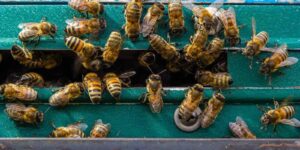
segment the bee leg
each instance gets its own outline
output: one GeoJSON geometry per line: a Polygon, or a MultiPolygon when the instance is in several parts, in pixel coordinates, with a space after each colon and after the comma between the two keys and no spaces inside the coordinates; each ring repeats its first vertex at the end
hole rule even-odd
{"type": "Polygon", "coordinates": [[[149,93],[147,92],[148,93],[144,93],[139,97],[139,101],[144,104],[148,101],[148,97],[149,93]]]}
{"type": "Polygon", "coordinates": [[[274,124],[273,128],[273,132],[276,133],[277,129],[277,124],[274,124]]]}

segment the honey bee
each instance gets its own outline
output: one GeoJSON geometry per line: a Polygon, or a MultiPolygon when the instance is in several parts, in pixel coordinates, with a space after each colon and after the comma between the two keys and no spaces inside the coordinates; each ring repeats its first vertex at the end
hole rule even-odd
{"type": "Polygon", "coordinates": [[[37,22],[23,23],[19,24],[18,28],[22,29],[18,36],[19,40],[23,42],[29,42],[36,41],[36,43],[37,45],[40,41],[40,37],[43,36],[50,36],[53,40],[57,30],[57,29],[56,25],[46,21],[46,18],[43,18],[38,24],[37,22]]]}
{"type": "Polygon", "coordinates": [[[219,24],[218,18],[216,15],[218,10],[223,4],[223,0],[217,0],[211,4],[207,7],[206,8],[200,5],[201,6],[196,6],[192,7],[193,15],[193,20],[195,23],[194,27],[197,29],[204,27],[207,31],[209,35],[214,35],[220,31],[221,29],[220,22],[219,24]]]}
{"type": "Polygon", "coordinates": [[[93,138],[103,138],[107,137],[110,131],[111,127],[112,126],[108,123],[109,124],[104,124],[101,119],[98,119],[95,124],[93,128],[90,133],[90,137],[93,138]]]}
{"type": "Polygon", "coordinates": [[[199,116],[201,112],[199,105],[202,101],[203,97],[203,91],[204,89],[202,85],[200,84],[195,84],[194,86],[189,88],[185,96],[185,98],[180,105],[176,110],[174,115],[174,119],[177,126],[179,128],[184,131],[189,132],[191,132],[199,128],[200,127],[199,116]]]}
{"type": "Polygon", "coordinates": [[[138,59],[139,64],[144,67],[148,67],[154,63],[156,58],[155,59],[155,54],[151,52],[146,52],[148,53],[144,53],[139,56],[138,59]]]}
{"type": "Polygon", "coordinates": [[[88,92],[90,99],[92,102],[93,103],[99,103],[101,101],[103,89],[103,85],[99,77],[96,73],[90,73],[86,74],[86,75],[83,80],[84,85],[88,92]]]}
{"type": "Polygon", "coordinates": [[[228,41],[231,47],[232,46],[233,46],[240,43],[241,41],[239,33],[239,27],[237,26],[236,17],[235,11],[233,7],[230,7],[228,10],[220,9],[218,14],[219,18],[223,24],[224,28],[224,34],[227,42],[228,41]]]}
{"type": "Polygon", "coordinates": [[[51,132],[50,137],[57,138],[83,138],[85,136],[84,131],[85,130],[86,130],[88,126],[86,125],[88,124],[82,123],[76,122],[78,123],[71,124],[66,127],[59,127],[57,128],[54,126],[55,129],[51,132]]]}
{"type": "Polygon", "coordinates": [[[212,98],[208,101],[208,105],[207,106],[204,110],[200,117],[200,121],[201,125],[202,128],[206,128],[210,126],[215,120],[220,112],[223,108],[225,101],[225,97],[220,93],[214,93],[212,98]]]}
{"type": "Polygon", "coordinates": [[[222,53],[222,49],[224,46],[224,40],[222,40],[218,38],[214,38],[208,46],[206,50],[202,52],[202,55],[200,55],[199,60],[198,62],[200,66],[206,67],[206,66],[210,65],[215,62],[216,59],[219,58],[220,54],[222,53]]]}
{"type": "Polygon", "coordinates": [[[17,84],[22,85],[30,86],[34,86],[43,87],[43,86],[45,82],[43,78],[40,74],[34,72],[31,72],[23,74],[19,80],[18,79],[17,84]]]}
{"type": "Polygon", "coordinates": [[[183,34],[186,30],[185,26],[184,17],[183,13],[181,0],[169,0],[168,8],[169,22],[169,35],[172,36],[183,34]]]}
{"type": "Polygon", "coordinates": [[[5,99],[12,101],[17,100],[27,102],[31,102],[36,100],[38,95],[37,90],[36,92],[33,88],[26,86],[22,85],[18,85],[9,83],[10,84],[2,84],[0,87],[0,94],[4,96],[5,99]]]}
{"type": "Polygon", "coordinates": [[[122,89],[122,84],[129,86],[130,82],[131,82],[129,78],[137,73],[134,71],[129,71],[131,72],[126,72],[118,76],[117,74],[110,72],[105,75],[103,80],[106,86],[106,88],[110,94],[114,99],[119,100],[120,98],[121,93],[122,89]],[[125,82],[126,78],[128,81],[129,82],[125,82]]]}
{"type": "Polygon", "coordinates": [[[161,55],[162,58],[168,61],[176,61],[180,58],[180,54],[179,53],[176,49],[176,47],[170,44],[160,36],[155,34],[151,34],[149,37],[149,42],[151,46],[157,53],[161,55]]]}
{"type": "Polygon", "coordinates": [[[146,37],[153,33],[157,25],[159,20],[163,17],[164,7],[164,5],[162,3],[158,2],[156,2],[149,8],[147,13],[144,18],[142,24],[142,28],[141,33],[142,33],[144,37],[146,37]]]}
{"type": "Polygon", "coordinates": [[[30,124],[37,124],[43,122],[44,114],[44,113],[39,111],[35,108],[31,106],[26,107],[24,104],[20,103],[9,103],[5,105],[7,106],[6,107],[5,111],[8,116],[13,120],[18,122],[30,124]]]}
{"type": "Polygon", "coordinates": [[[108,39],[103,52],[102,55],[102,60],[105,64],[108,68],[109,67],[113,64],[114,64],[118,57],[121,49],[122,48],[123,40],[120,33],[118,32],[111,32],[111,33],[108,39]]]}
{"type": "Polygon", "coordinates": [[[300,127],[300,122],[298,119],[294,118],[292,118],[295,113],[295,110],[293,106],[283,105],[281,107],[277,101],[274,101],[274,105],[275,107],[274,109],[270,108],[266,110],[264,109],[262,110],[264,113],[260,119],[261,123],[266,126],[270,124],[273,124],[274,126],[274,130],[275,132],[278,123],[286,124],[291,126],[300,127]]]}
{"type": "Polygon", "coordinates": [[[18,45],[13,45],[10,52],[11,52],[11,54],[13,58],[14,59],[20,62],[30,60],[32,60],[33,57],[31,52],[26,48],[25,47],[21,47],[18,45]]]}
{"type": "Polygon", "coordinates": [[[81,13],[86,13],[86,14],[88,18],[88,14],[92,14],[93,16],[93,17],[97,18],[98,16],[104,12],[104,8],[103,4],[100,3],[100,0],[70,0],[68,3],[69,6],[74,9],[80,12],[81,13]]]}
{"type": "Polygon", "coordinates": [[[84,90],[82,83],[75,82],[77,83],[71,83],[62,88],[58,89],[49,99],[49,103],[51,106],[60,107],[66,106],[70,102],[74,100],[83,94],[84,90]]]}
{"type": "Polygon", "coordinates": [[[263,31],[259,32],[256,36],[256,25],[255,20],[256,19],[252,18],[252,37],[250,41],[248,41],[245,49],[243,49],[242,54],[246,56],[251,58],[252,57],[259,54],[263,49],[266,45],[269,39],[269,36],[267,32],[263,31]]]}
{"type": "Polygon", "coordinates": [[[229,122],[229,128],[233,134],[235,136],[239,138],[254,139],[256,139],[256,136],[252,133],[248,127],[248,125],[246,123],[241,117],[237,116],[236,118],[236,122],[229,122]]]}
{"type": "Polygon", "coordinates": [[[195,35],[190,38],[191,44],[186,45],[184,48],[184,56],[186,61],[190,62],[194,62],[198,61],[202,54],[203,49],[205,48],[208,36],[208,35],[205,28],[203,28],[196,31],[195,35]]]}
{"type": "Polygon", "coordinates": [[[140,20],[141,18],[143,5],[142,0],[132,0],[125,5],[125,9],[124,14],[126,22],[125,23],[123,26],[123,29],[125,29],[125,33],[132,41],[136,41],[139,36],[140,30],[141,32],[140,20]]]}
{"type": "Polygon", "coordinates": [[[206,86],[210,86],[214,88],[220,89],[222,88],[226,88],[230,86],[233,82],[233,81],[229,73],[223,72],[217,73],[213,73],[209,71],[197,71],[195,77],[198,82],[206,86]]]}
{"type": "Polygon", "coordinates": [[[269,57],[264,59],[263,63],[261,64],[260,71],[263,74],[267,75],[277,71],[279,68],[287,66],[290,66],[298,62],[298,59],[294,57],[288,57],[287,45],[285,44],[282,45],[276,49],[272,56],[269,57]]]}
{"type": "Polygon", "coordinates": [[[101,47],[95,46],[92,44],[73,36],[71,36],[66,38],[65,37],[65,42],[66,46],[70,48],[72,50],[78,55],[81,62],[84,67],[85,68],[91,70],[96,71],[100,70],[101,66],[101,63],[99,59],[101,51],[101,47]]]}
{"type": "Polygon", "coordinates": [[[146,85],[147,93],[143,95],[144,97],[143,101],[141,102],[146,103],[144,102],[149,101],[150,110],[154,113],[160,113],[163,107],[163,100],[162,96],[163,92],[163,88],[161,78],[159,74],[151,74],[146,81],[146,85]]]}
{"type": "Polygon", "coordinates": [[[32,60],[20,61],[18,62],[21,64],[29,68],[37,68],[52,69],[59,65],[61,62],[61,57],[58,55],[53,54],[49,54],[45,55],[44,53],[34,53],[33,59],[32,60]]]}
{"type": "Polygon", "coordinates": [[[99,18],[86,19],[82,19],[74,18],[75,19],[70,19],[66,20],[67,25],[64,31],[67,35],[68,36],[74,36],[79,37],[86,34],[90,34],[97,38],[98,35],[100,31],[105,29],[106,27],[106,22],[103,18],[99,19],[99,18]]]}

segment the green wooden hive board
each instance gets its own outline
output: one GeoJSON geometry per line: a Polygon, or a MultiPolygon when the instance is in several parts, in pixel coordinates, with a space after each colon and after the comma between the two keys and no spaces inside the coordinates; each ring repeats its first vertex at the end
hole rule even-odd
{"type": "MultiPolygon", "coordinates": [[[[91,128],[95,120],[101,118],[104,122],[108,122],[112,124],[112,130],[109,137],[153,137],[174,138],[178,137],[187,138],[224,138],[231,137],[228,127],[228,122],[233,121],[237,115],[242,116],[246,121],[252,131],[256,134],[258,138],[298,138],[300,134],[299,129],[283,125],[279,125],[277,133],[273,133],[271,125],[267,130],[260,129],[261,125],[259,119],[262,113],[258,110],[256,104],[272,106],[273,98],[280,101],[289,97],[297,112],[300,108],[299,102],[300,96],[300,91],[298,86],[300,82],[298,75],[300,71],[299,64],[293,66],[282,70],[284,75],[275,74],[272,78],[272,85],[270,85],[263,75],[259,74],[258,70],[259,64],[254,63],[253,69],[249,70],[249,61],[239,53],[232,51],[227,52],[228,70],[232,75],[235,83],[228,89],[222,91],[226,97],[226,104],[223,110],[212,126],[207,129],[201,129],[192,133],[186,133],[178,130],[173,122],[173,114],[175,110],[184,97],[184,90],[187,88],[166,88],[167,95],[164,98],[166,104],[160,114],[152,114],[147,105],[138,104],[138,99],[141,94],[145,92],[145,88],[141,87],[137,88],[125,88],[122,94],[120,103],[113,104],[113,99],[105,92],[103,98],[103,104],[95,105],[90,104],[86,94],[67,107],[62,109],[51,108],[45,115],[45,122],[37,127],[17,124],[8,118],[4,113],[0,113],[0,137],[47,137],[52,130],[51,121],[58,126],[66,125],[73,122],[80,121],[86,122],[89,126],[86,135],[91,128]]],[[[300,53],[297,51],[300,47],[299,37],[300,33],[299,13],[300,9],[299,5],[224,5],[225,9],[231,6],[235,8],[237,16],[238,23],[247,25],[241,29],[242,46],[250,38],[251,30],[251,16],[255,17],[258,31],[267,30],[271,38],[268,46],[273,46],[277,44],[284,43],[288,44],[291,56],[300,58],[300,53]]],[[[58,4],[53,4],[39,5],[31,4],[21,5],[17,3],[8,5],[4,3],[0,3],[0,22],[2,22],[0,33],[0,50],[9,50],[12,44],[17,42],[17,37],[19,30],[17,27],[19,23],[26,22],[38,21],[44,16],[57,25],[59,30],[55,42],[49,39],[43,39],[39,46],[33,50],[67,50],[63,42],[63,30],[66,25],[64,20],[80,15],[66,5],[58,4]]],[[[123,6],[118,4],[109,4],[105,6],[105,17],[109,26],[100,37],[100,41],[94,42],[94,44],[104,46],[110,32],[114,30],[119,30],[124,23],[123,10],[123,6]]],[[[180,44],[178,48],[182,48],[187,43],[189,38],[194,32],[192,24],[190,20],[191,12],[185,8],[186,24],[188,31],[184,36],[171,40],[180,44]]],[[[48,99],[52,93],[50,88],[37,89],[39,92],[39,99],[37,103],[33,104],[43,111],[49,108],[48,99]]],[[[147,41],[141,38],[135,44],[126,39],[124,44],[124,48],[139,50],[144,50],[148,49],[149,45],[147,41]]],[[[166,38],[167,27],[160,27],[157,33],[166,38]]],[[[209,87],[205,91],[205,99],[209,98],[213,92],[209,87]]],[[[0,108],[3,110],[5,106],[5,101],[1,101],[0,108]]],[[[262,54],[260,58],[268,56],[270,54],[262,54]]],[[[300,118],[298,112],[295,118],[300,118]]]]}

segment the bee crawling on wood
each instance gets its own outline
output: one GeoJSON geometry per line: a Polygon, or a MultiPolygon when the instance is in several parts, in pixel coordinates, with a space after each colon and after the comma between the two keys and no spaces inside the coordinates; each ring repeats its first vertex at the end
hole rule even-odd
{"type": "Polygon", "coordinates": [[[86,34],[91,34],[93,38],[97,39],[100,32],[106,28],[106,23],[105,19],[101,18],[83,19],[75,18],[74,16],[74,19],[70,19],[66,20],[67,25],[65,29],[66,30],[64,30],[67,36],[74,36],[79,37],[86,34]]]}
{"type": "Polygon", "coordinates": [[[36,91],[32,88],[27,86],[14,84],[10,83],[8,84],[4,84],[0,85],[0,94],[6,99],[12,101],[19,100],[17,101],[30,102],[35,101],[37,99],[38,95],[37,91],[36,91]]]}
{"type": "Polygon", "coordinates": [[[142,24],[142,28],[141,32],[143,35],[143,37],[147,37],[148,36],[154,32],[157,26],[159,21],[160,21],[163,16],[164,9],[164,5],[162,3],[158,2],[156,2],[149,8],[147,13],[144,18],[142,24]]]}
{"type": "Polygon", "coordinates": [[[219,89],[228,88],[233,82],[233,80],[230,74],[226,72],[213,73],[209,71],[204,71],[201,70],[197,71],[195,77],[197,81],[201,84],[205,85],[206,86],[210,86],[214,88],[219,89]]]}
{"type": "Polygon", "coordinates": [[[123,39],[120,33],[115,31],[112,31],[110,35],[103,50],[102,57],[102,61],[103,61],[105,66],[108,67],[110,67],[115,63],[119,56],[120,51],[122,48],[123,43],[123,39]]]}
{"type": "Polygon", "coordinates": [[[136,72],[134,71],[128,71],[130,72],[126,72],[120,75],[118,75],[112,72],[106,73],[103,79],[103,80],[105,84],[106,88],[110,94],[114,99],[119,100],[122,90],[122,84],[126,85],[124,86],[129,86],[131,82],[130,77],[136,74],[136,72]]]}
{"type": "Polygon", "coordinates": [[[103,138],[107,137],[110,131],[111,127],[111,126],[108,122],[107,124],[103,123],[101,119],[98,119],[95,123],[95,124],[93,128],[90,133],[90,137],[93,138],[103,138]]]}
{"type": "Polygon", "coordinates": [[[102,98],[102,94],[104,87],[104,86],[99,76],[95,73],[90,73],[86,74],[83,80],[84,86],[88,93],[89,97],[93,104],[94,103],[98,103],[100,102],[102,98]]]}
{"type": "Polygon", "coordinates": [[[215,120],[223,108],[225,103],[225,97],[220,93],[214,93],[212,97],[208,102],[208,103],[200,117],[201,127],[203,128],[207,128],[212,124],[213,124],[215,120]]]}
{"type": "Polygon", "coordinates": [[[65,127],[55,127],[53,124],[53,126],[55,129],[51,132],[50,137],[57,138],[83,138],[85,136],[84,131],[87,129],[88,125],[84,123],[78,122],[77,123],[71,124],[65,127]]]}
{"type": "Polygon", "coordinates": [[[6,107],[5,111],[8,116],[13,120],[18,122],[32,124],[37,124],[43,122],[44,117],[44,113],[39,111],[35,108],[31,106],[26,107],[24,104],[20,103],[9,103],[5,105],[7,106],[6,107]]]}
{"type": "Polygon", "coordinates": [[[124,15],[125,17],[125,23],[122,28],[125,30],[125,35],[127,35],[132,41],[136,41],[138,39],[141,29],[140,21],[141,19],[142,14],[143,4],[142,0],[132,0],[126,4],[125,7],[124,15]]]}
{"type": "Polygon", "coordinates": [[[252,133],[248,127],[248,125],[246,123],[241,117],[237,116],[236,118],[236,122],[230,122],[229,124],[229,128],[235,137],[240,138],[252,139],[256,139],[256,136],[252,133]]]}
{"type": "Polygon", "coordinates": [[[57,29],[56,25],[46,21],[46,17],[42,18],[41,22],[37,23],[38,22],[23,23],[19,24],[18,28],[22,29],[18,36],[18,37],[23,43],[26,42],[31,42],[35,41],[37,46],[39,44],[41,36],[49,36],[53,39],[54,39],[57,29]]]}
{"type": "Polygon", "coordinates": [[[39,74],[35,72],[30,72],[23,74],[20,79],[15,83],[19,85],[24,85],[33,87],[37,86],[38,87],[43,87],[45,82],[43,77],[39,74]]]}
{"type": "Polygon", "coordinates": [[[276,49],[272,56],[265,58],[262,64],[261,63],[260,71],[262,74],[269,75],[274,72],[275,72],[279,69],[283,67],[290,66],[295,64],[298,62],[298,58],[294,57],[288,57],[288,53],[287,46],[288,45],[284,44],[277,48],[276,49]]]}
{"type": "Polygon", "coordinates": [[[103,14],[104,10],[104,5],[100,3],[100,0],[70,0],[68,3],[69,6],[74,9],[80,12],[81,13],[86,13],[86,17],[88,17],[88,14],[92,14],[93,16],[93,17],[97,18],[99,15],[103,14]]]}
{"type": "Polygon", "coordinates": [[[82,95],[84,91],[84,87],[82,83],[74,82],[76,83],[71,83],[62,88],[57,89],[54,91],[56,91],[49,99],[49,104],[52,106],[57,107],[61,107],[65,106],[75,99],[82,95]]]}
{"type": "Polygon", "coordinates": [[[200,84],[195,84],[194,86],[189,88],[185,96],[185,98],[180,105],[176,110],[174,114],[174,120],[177,127],[182,130],[186,132],[192,132],[196,130],[200,127],[200,120],[201,108],[200,110],[199,105],[202,101],[203,97],[203,91],[204,89],[202,85],[200,84]]]}
{"type": "Polygon", "coordinates": [[[276,131],[276,128],[279,123],[280,123],[296,127],[300,127],[300,122],[298,119],[294,118],[291,118],[294,116],[295,112],[295,110],[293,106],[284,104],[280,105],[279,104],[277,101],[274,101],[274,105],[275,107],[274,109],[270,108],[265,109],[267,108],[259,107],[259,109],[264,113],[261,117],[260,119],[261,123],[265,126],[272,124],[274,125],[273,131],[276,131]]]}

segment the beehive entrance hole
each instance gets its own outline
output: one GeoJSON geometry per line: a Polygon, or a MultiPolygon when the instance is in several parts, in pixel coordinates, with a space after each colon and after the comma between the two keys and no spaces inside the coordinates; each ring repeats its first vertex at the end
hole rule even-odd
{"type": "MultiPolygon", "coordinates": [[[[51,87],[62,86],[68,83],[73,82],[81,82],[84,75],[90,71],[81,68],[76,74],[74,71],[79,65],[74,65],[77,58],[76,54],[72,52],[67,50],[61,51],[42,51],[47,54],[52,53],[59,55],[63,58],[61,64],[57,67],[53,69],[48,70],[44,69],[40,69],[28,68],[20,64],[12,58],[9,51],[4,51],[0,52],[3,56],[3,60],[0,65],[1,74],[0,75],[0,82],[3,83],[14,82],[24,73],[31,72],[36,72],[42,75],[47,83],[45,87],[51,87]]],[[[145,87],[145,81],[151,73],[147,67],[143,67],[139,64],[137,60],[138,56],[146,52],[146,50],[122,50],[115,64],[111,67],[97,72],[101,78],[108,72],[113,72],[117,74],[121,74],[128,71],[136,71],[136,75],[131,78],[131,87],[145,87]]],[[[194,78],[194,74],[189,74],[183,71],[176,73],[172,73],[167,71],[161,74],[163,85],[165,87],[183,87],[190,86],[196,83],[196,81],[194,78]]],[[[223,67],[227,72],[227,54],[224,52],[214,63],[206,68],[208,70],[213,70],[219,68],[221,63],[223,67]]],[[[161,57],[156,54],[156,63],[150,66],[154,73],[158,73],[165,69],[166,63],[161,57]]]]}

